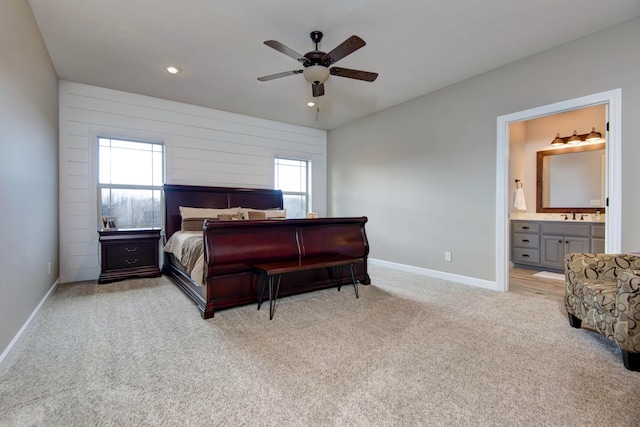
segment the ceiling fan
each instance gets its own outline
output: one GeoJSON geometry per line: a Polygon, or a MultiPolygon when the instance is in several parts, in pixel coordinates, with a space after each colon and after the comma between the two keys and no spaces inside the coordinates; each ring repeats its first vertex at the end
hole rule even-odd
{"type": "Polygon", "coordinates": [[[322,39],[323,33],[319,31],[312,31],[310,35],[312,42],[315,43],[315,50],[306,53],[302,55],[290,48],[275,40],[266,40],[264,44],[294,59],[302,64],[304,69],[295,70],[259,77],[258,80],[262,82],[292,75],[303,74],[304,78],[312,85],[312,91],[313,97],[324,96],[324,83],[331,75],[372,82],[378,77],[377,73],[337,67],[330,67],[338,61],[362,47],[366,44],[364,40],[355,35],[350,37],[328,53],[323,52],[318,50],[318,45],[322,39]]]}

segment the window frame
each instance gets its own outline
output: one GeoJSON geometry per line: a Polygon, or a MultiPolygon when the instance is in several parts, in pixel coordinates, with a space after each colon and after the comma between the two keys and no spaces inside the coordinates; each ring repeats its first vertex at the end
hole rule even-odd
{"type": "Polygon", "coordinates": [[[311,173],[312,161],[309,159],[284,156],[274,156],[274,188],[279,189],[277,185],[278,175],[278,160],[300,162],[305,164],[306,172],[306,191],[299,192],[297,191],[286,191],[281,189],[283,196],[283,206],[284,204],[284,196],[288,195],[293,196],[306,196],[306,204],[303,219],[310,212],[312,211],[312,183],[311,179],[312,177],[311,173]]]}
{"type": "MultiPolygon", "coordinates": [[[[102,189],[123,190],[143,190],[158,191],[160,195],[160,211],[156,221],[152,224],[145,224],[138,226],[123,226],[123,224],[118,224],[118,229],[153,228],[163,228],[164,220],[164,185],[166,178],[167,145],[163,141],[155,140],[149,140],[142,138],[134,138],[126,136],[108,136],[104,134],[97,134],[95,137],[95,152],[96,168],[95,166],[96,189],[97,218],[98,224],[101,225],[102,209],[102,189]],[[162,182],[158,185],[141,185],[137,184],[133,185],[125,184],[103,184],[100,180],[100,140],[102,139],[132,143],[147,144],[161,147],[161,169],[162,182]]],[[[108,214],[113,217],[113,211],[108,214]]]]}

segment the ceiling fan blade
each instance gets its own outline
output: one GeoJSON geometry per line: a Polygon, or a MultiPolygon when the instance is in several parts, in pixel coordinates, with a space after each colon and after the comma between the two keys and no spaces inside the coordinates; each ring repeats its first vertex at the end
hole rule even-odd
{"type": "Polygon", "coordinates": [[[283,72],[275,74],[259,77],[258,80],[263,82],[292,75],[300,74],[304,71],[302,70],[293,70],[291,71],[283,72]]]}
{"type": "Polygon", "coordinates": [[[375,81],[378,76],[378,73],[349,69],[337,67],[330,68],[330,74],[332,75],[349,78],[361,80],[371,82],[375,81]]]}
{"type": "Polygon", "coordinates": [[[292,58],[301,63],[309,62],[309,60],[299,53],[290,48],[275,40],[266,40],[264,44],[292,58]]]}
{"type": "Polygon", "coordinates": [[[325,94],[324,89],[324,84],[322,83],[313,83],[312,86],[312,91],[313,97],[317,97],[322,96],[325,94]]]}
{"type": "Polygon", "coordinates": [[[323,63],[330,65],[336,62],[357,50],[358,49],[366,45],[365,41],[356,35],[352,35],[352,36],[339,45],[331,51],[324,55],[321,59],[323,63]]]}

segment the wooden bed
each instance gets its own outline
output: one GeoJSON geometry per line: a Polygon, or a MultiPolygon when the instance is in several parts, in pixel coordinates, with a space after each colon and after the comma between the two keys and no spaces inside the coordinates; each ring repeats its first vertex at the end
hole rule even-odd
{"type": "MultiPolygon", "coordinates": [[[[261,276],[255,265],[277,261],[333,255],[342,255],[364,259],[356,267],[356,280],[363,284],[370,284],[370,279],[367,272],[367,259],[369,248],[365,230],[366,217],[349,218],[289,219],[216,221],[203,221],[204,255],[204,283],[198,284],[186,273],[184,268],[171,253],[165,253],[163,270],[197,305],[203,318],[213,317],[216,310],[247,304],[257,303],[261,276]]],[[[276,190],[170,185],[164,185],[165,212],[165,234],[167,240],[176,232],[181,230],[180,206],[203,208],[229,208],[238,207],[258,209],[279,209],[283,207],[281,191],[276,190]]],[[[287,275],[282,280],[280,295],[284,296],[352,283],[348,275],[339,278],[331,277],[331,272],[325,269],[317,269],[287,275]]]]}

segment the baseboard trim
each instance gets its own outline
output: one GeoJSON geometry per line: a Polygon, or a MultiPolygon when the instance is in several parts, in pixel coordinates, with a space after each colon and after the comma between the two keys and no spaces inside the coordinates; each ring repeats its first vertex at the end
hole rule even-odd
{"type": "Polygon", "coordinates": [[[17,349],[19,343],[26,334],[32,322],[38,314],[41,308],[60,282],[60,277],[53,284],[37,306],[12,340],[2,353],[0,356],[0,372],[3,372],[11,359],[9,356],[12,355],[13,351],[17,349]]]}
{"type": "Polygon", "coordinates": [[[368,258],[368,263],[398,270],[417,274],[435,278],[447,280],[472,286],[497,291],[497,285],[495,281],[491,281],[450,273],[413,266],[386,261],[372,258],[368,258]]]}

